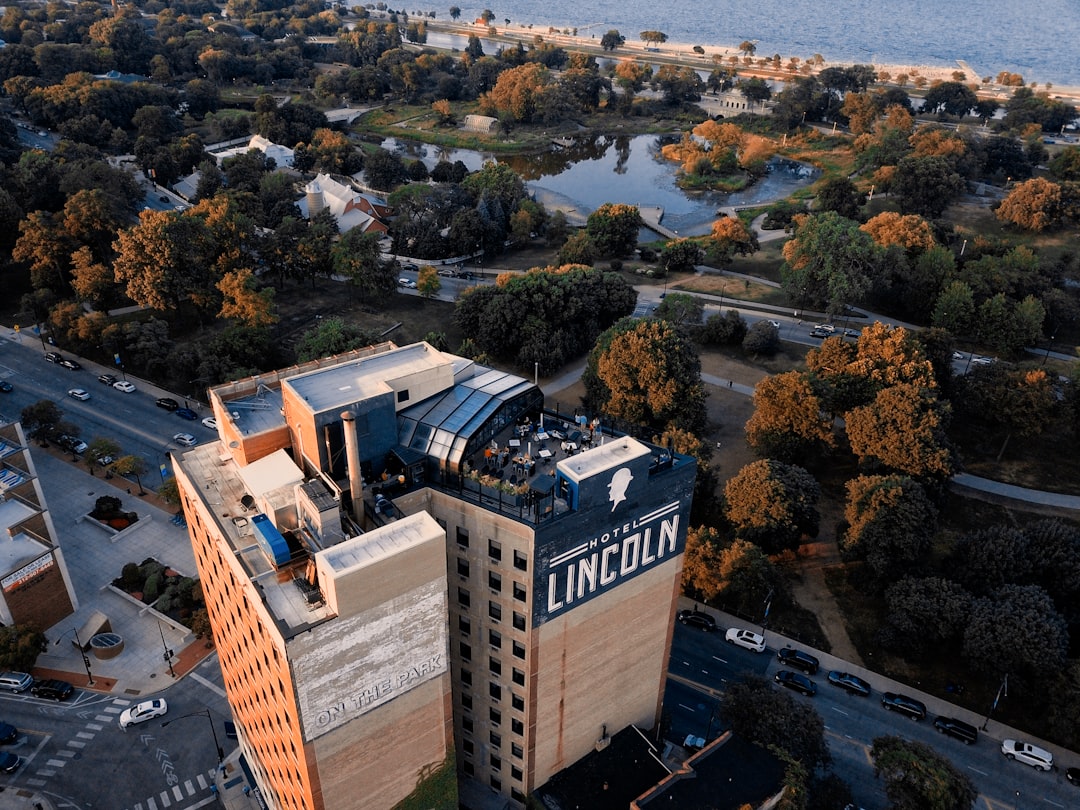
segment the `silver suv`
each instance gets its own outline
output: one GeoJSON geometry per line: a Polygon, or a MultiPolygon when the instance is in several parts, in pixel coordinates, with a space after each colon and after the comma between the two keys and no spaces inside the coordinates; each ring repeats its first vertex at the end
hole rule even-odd
{"type": "Polygon", "coordinates": [[[1023,741],[1008,739],[1002,741],[1001,750],[1007,759],[1021,762],[1043,771],[1050,772],[1053,767],[1053,756],[1051,752],[1023,741]]]}

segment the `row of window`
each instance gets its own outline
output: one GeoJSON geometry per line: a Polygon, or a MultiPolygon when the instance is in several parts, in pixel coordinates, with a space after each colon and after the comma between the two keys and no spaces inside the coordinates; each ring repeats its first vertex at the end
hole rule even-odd
{"type": "MultiPolygon", "coordinates": [[[[488,539],[488,556],[494,562],[498,563],[502,561],[502,544],[492,539],[488,539]]],[[[528,572],[528,559],[526,554],[516,548],[513,552],[513,567],[518,570],[528,572]]],[[[459,548],[464,549],[470,549],[470,539],[468,530],[459,526],[456,531],[456,541],[459,548]]]]}

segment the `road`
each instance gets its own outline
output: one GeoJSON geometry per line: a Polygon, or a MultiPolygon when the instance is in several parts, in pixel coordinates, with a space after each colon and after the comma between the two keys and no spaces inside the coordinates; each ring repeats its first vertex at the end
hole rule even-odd
{"type": "MultiPolygon", "coordinates": [[[[988,810],[1077,807],[1080,802],[1080,789],[1065,781],[1063,770],[1044,774],[1022,764],[1006,761],[1000,751],[1000,741],[984,735],[971,747],[935,732],[931,717],[919,722],[888,712],[880,703],[881,692],[896,687],[869,679],[874,692],[868,697],[854,696],[827,683],[825,667],[813,678],[819,691],[812,698],[791,692],[795,700],[809,701],[824,719],[827,740],[833,759],[832,769],[851,785],[859,806],[868,810],[884,810],[889,805],[881,782],[875,777],[869,752],[874,738],[885,735],[898,735],[931,746],[969,776],[979,792],[978,807],[988,810]]],[[[770,679],[781,667],[772,648],[760,655],[724,642],[724,627],[713,634],[679,624],[675,625],[664,706],[671,723],[670,740],[683,741],[687,734],[714,739],[727,727],[716,711],[717,699],[726,684],[751,674],[770,679]]],[[[911,696],[923,698],[917,691],[911,696]]]]}
{"type": "Polygon", "coordinates": [[[224,721],[231,718],[216,657],[211,656],[191,675],[154,696],[166,698],[170,708],[166,716],[122,731],[118,723],[121,712],[137,702],[139,698],[78,690],[70,701],[58,703],[24,694],[0,693],[0,718],[16,727],[20,733],[15,743],[3,747],[24,759],[17,772],[0,777],[0,785],[33,788],[47,795],[59,810],[97,808],[112,810],[155,807],[196,808],[217,802],[209,790],[217,761],[212,733],[225,748],[233,744],[224,734],[224,721]],[[210,720],[200,714],[179,720],[185,714],[210,710],[210,720]],[[171,721],[164,729],[161,720],[171,721]]]}

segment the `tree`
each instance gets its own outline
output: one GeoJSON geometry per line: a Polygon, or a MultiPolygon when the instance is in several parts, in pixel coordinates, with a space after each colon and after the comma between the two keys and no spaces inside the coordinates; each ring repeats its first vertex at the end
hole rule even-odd
{"type": "Polygon", "coordinates": [[[95,437],[89,441],[83,457],[91,475],[95,475],[95,469],[102,459],[109,458],[115,459],[120,453],[120,446],[116,441],[103,437],[95,437]]]}
{"type": "Polygon", "coordinates": [[[648,30],[640,32],[639,37],[647,46],[651,43],[661,44],[667,41],[668,37],[665,33],[653,30],[648,30]]]}
{"type": "Polygon", "coordinates": [[[959,82],[942,82],[932,86],[925,94],[922,111],[930,113],[942,113],[958,117],[963,117],[973,110],[978,102],[978,98],[970,88],[959,82]]]}
{"type": "Polygon", "coordinates": [[[1062,188],[1059,184],[1039,177],[1014,185],[996,210],[996,215],[999,220],[1013,224],[1020,228],[1037,232],[1058,227],[1062,221],[1064,210],[1062,188]]]}
{"type": "Polygon", "coordinates": [[[754,412],[745,427],[748,442],[758,454],[790,462],[813,457],[835,444],[831,420],[824,415],[821,402],[811,385],[807,375],[794,371],[764,377],[754,388],[754,412]]]}
{"type": "Polygon", "coordinates": [[[655,317],[663,319],[674,326],[685,331],[689,327],[697,327],[700,323],[704,308],[702,301],[697,296],[681,293],[669,293],[661,302],[655,313],[655,317]]]}
{"type": "Polygon", "coordinates": [[[273,299],[275,291],[273,287],[266,287],[260,291],[256,289],[257,283],[251,270],[246,268],[226,273],[216,286],[222,294],[222,306],[218,317],[226,319],[234,319],[244,325],[257,327],[270,325],[277,322],[278,317],[274,311],[273,299]]]}
{"type": "Polygon", "coordinates": [[[461,8],[455,5],[450,7],[448,11],[451,18],[454,21],[458,20],[461,14],[461,8]]]}
{"type": "Polygon", "coordinates": [[[28,625],[7,625],[0,628],[0,666],[7,670],[30,672],[34,667],[39,655],[47,649],[48,641],[42,632],[28,625]]]}
{"type": "Polygon", "coordinates": [[[549,70],[540,62],[531,62],[502,71],[499,75],[494,86],[481,100],[482,108],[489,114],[509,114],[513,121],[527,123],[532,122],[537,116],[540,97],[552,81],[549,70]]]}
{"type": "Polygon", "coordinates": [[[762,319],[756,322],[749,327],[742,341],[742,350],[748,354],[771,356],[776,354],[781,348],[778,328],[767,320],[762,319]]]}
{"type": "Polygon", "coordinates": [[[63,411],[51,400],[41,400],[23,408],[20,415],[20,420],[29,438],[36,440],[43,446],[47,446],[47,440],[52,438],[63,415],[63,411]]]}
{"type": "Polygon", "coordinates": [[[914,213],[929,218],[939,218],[944,210],[964,190],[964,182],[948,158],[936,155],[919,157],[913,156],[901,158],[897,165],[892,189],[903,213],[914,213]]]}
{"type": "Polygon", "coordinates": [[[774,689],[771,683],[759,677],[749,676],[742,681],[727,685],[720,698],[719,711],[734,733],[767,748],[775,747],[782,750],[811,770],[829,764],[830,756],[824,735],[824,722],[809,702],[796,700],[788,691],[774,689]]]}
{"type": "Polygon", "coordinates": [[[664,274],[694,272],[697,265],[703,263],[705,252],[698,242],[683,238],[667,242],[661,251],[659,265],[663,269],[664,274]]]}
{"type": "Polygon", "coordinates": [[[958,645],[966,626],[972,600],[972,595],[958,583],[939,577],[905,577],[886,588],[887,619],[878,636],[886,646],[905,656],[920,656],[927,651],[945,649],[958,645]]]}
{"type": "Polygon", "coordinates": [[[781,267],[782,286],[799,308],[823,308],[831,315],[842,313],[844,305],[858,303],[869,290],[880,252],[869,235],[859,229],[858,224],[833,212],[806,217],[798,227],[793,238],[783,246],[784,263],[781,267]]]}
{"type": "Polygon", "coordinates": [[[929,250],[937,244],[930,224],[922,217],[915,215],[901,215],[895,212],[886,211],[875,216],[861,226],[861,230],[869,234],[876,244],[884,248],[894,245],[898,245],[908,251],[921,252],[929,250]]]}
{"type": "Polygon", "coordinates": [[[847,435],[853,451],[863,463],[872,461],[917,479],[934,478],[943,479],[952,475],[956,465],[945,435],[945,428],[950,411],[948,406],[914,385],[901,384],[885,388],[878,392],[873,403],[851,410],[846,417],[847,435]]]}
{"type": "Polygon", "coordinates": [[[985,428],[992,434],[1004,435],[998,459],[1002,456],[1013,434],[1026,438],[1037,436],[1049,427],[1057,405],[1051,377],[1043,369],[1020,369],[1007,367],[1003,363],[975,366],[959,380],[956,402],[967,418],[985,428]]]}
{"type": "Polygon", "coordinates": [[[966,533],[958,539],[949,561],[949,568],[953,573],[953,578],[975,595],[987,596],[1007,584],[1026,583],[1031,581],[1033,571],[1029,547],[1029,537],[1022,529],[1000,525],[996,525],[984,529],[966,533]]]}
{"type": "Polygon", "coordinates": [[[708,250],[709,261],[720,267],[730,264],[736,253],[742,256],[748,256],[754,253],[759,247],[757,237],[747,229],[742,220],[735,217],[724,216],[712,223],[712,229],[709,234],[710,240],[708,250]]]}
{"type": "Polygon", "coordinates": [[[605,203],[589,215],[586,226],[586,231],[599,254],[603,256],[621,257],[632,252],[637,242],[638,232],[643,224],[638,208],[632,205],[605,203]]]}
{"type": "Polygon", "coordinates": [[[141,475],[146,473],[149,468],[145,460],[141,456],[131,455],[125,455],[117,459],[110,465],[114,473],[125,477],[130,475],[134,476],[139,489],[138,495],[142,496],[147,494],[143,488],[141,481],[141,475]]]}
{"type": "Polygon", "coordinates": [[[581,265],[590,266],[594,264],[596,257],[595,247],[588,234],[584,230],[579,230],[567,238],[558,252],[557,259],[559,265],[581,265]]]}
{"type": "Polygon", "coordinates": [[[378,148],[366,156],[364,164],[364,172],[369,184],[375,188],[390,191],[394,189],[405,179],[406,175],[404,164],[399,156],[382,148],[378,148]]]}
{"type": "Polygon", "coordinates": [[[715,528],[707,526],[698,526],[688,528],[682,575],[682,589],[686,595],[712,602],[725,586],[720,571],[720,553],[722,546],[722,538],[715,528]]]}
{"type": "Polygon", "coordinates": [[[319,358],[331,356],[373,344],[377,341],[377,335],[364,331],[353,325],[346,323],[341,317],[335,316],[320,320],[317,326],[303,333],[296,346],[297,361],[303,363],[319,358]]]}
{"type": "Polygon", "coordinates": [[[738,50],[746,56],[753,57],[756,52],[756,45],[755,41],[743,40],[738,47],[738,50]]]}
{"type": "Polygon", "coordinates": [[[874,762],[876,776],[885,779],[885,789],[893,810],[971,810],[978,794],[969,777],[930,746],[895,736],[882,736],[874,739],[870,754],[874,762]]]}
{"type": "Polygon", "coordinates": [[[861,208],[866,200],[865,195],[857,189],[850,179],[846,177],[831,177],[821,182],[817,189],[817,210],[822,211],[832,211],[847,219],[854,220],[859,217],[861,208]]]}
{"type": "Polygon", "coordinates": [[[357,290],[363,300],[377,300],[387,297],[396,289],[396,280],[392,265],[388,262],[382,260],[378,234],[374,232],[364,232],[354,228],[344,234],[331,250],[331,260],[335,274],[345,277],[350,288],[357,290]]]}
{"type": "Polygon", "coordinates": [[[932,314],[932,324],[936,327],[942,328],[955,335],[965,335],[970,333],[975,322],[975,312],[974,297],[971,287],[962,281],[952,281],[939,295],[932,314]]]}
{"type": "Polygon", "coordinates": [[[963,655],[975,666],[986,672],[988,662],[992,662],[993,674],[1021,678],[1034,686],[1057,673],[1065,664],[1069,641],[1066,623],[1043,588],[1033,585],[1009,584],[1001,587],[989,597],[977,599],[973,603],[963,641],[963,655]]]}
{"type": "Polygon", "coordinates": [[[609,29],[603,36],[600,43],[603,50],[608,51],[613,51],[625,44],[625,37],[621,35],[617,29],[609,29]]]}
{"type": "Polygon", "coordinates": [[[864,559],[881,582],[903,573],[916,570],[929,548],[936,526],[936,511],[919,483],[907,477],[860,476],[847,482],[847,504],[844,517],[848,525],[841,543],[841,549],[848,557],[864,559]]]}
{"type": "Polygon", "coordinates": [[[770,554],[798,547],[804,536],[814,537],[818,534],[820,516],[817,509],[820,487],[811,474],[801,467],[763,458],[746,466],[725,485],[726,516],[739,537],[759,545],[770,554]]]}
{"type": "Polygon", "coordinates": [[[113,246],[117,255],[113,266],[117,282],[125,285],[125,293],[136,303],[162,311],[174,310],[194,295],[201,296],[216,283],[207,252],[211,245],[204,221],[195,215],[178,216],[171,212],[143,211],[138,224],[120,233],[113,246]]]}
{"type": "Polygon", "coordinates": [[[661,430],[671,426],[698,432],[705,424],[705,392],[700,377],[700,362],[691,343],[665,321],[650,319],[637,322],[619,324],[601,336],[589,358],[586,374],[583,378],[589,400],[605,414],[634,424],[645,425],[661,430]]]}
{"type": "Polygon", "coordinates": [[[420,295],[426,298],[432,298],[436,296],[441,288],[441,280],[435,267],[431,265],[424,265],[419,268],[418,275],[417,288],[420,295]]]}
{"type": "Polygon", "coordinates": [[[729,310],[725,313],[718,312],[709,316],[698,335],[698,340],[705,345],[740,345],[747,334],[747,324],[738,310],[729,310]]]}

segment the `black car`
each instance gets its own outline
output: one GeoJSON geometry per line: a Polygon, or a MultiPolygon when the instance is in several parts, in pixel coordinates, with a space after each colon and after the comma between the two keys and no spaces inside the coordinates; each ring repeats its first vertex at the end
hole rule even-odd
{"type": "Polygon", "coordinates": [[[789,647],[785,647],[777,652],[777,659],[785,665],[802,671],[808,674],[813,675],[817,673],[819,669],[819,660],[815,657],[800,650],[794,649],[789,647]]]}
{"type": "Polygon", "coordinates": [[[0,744],[8,744],[14,742],[18,737],[18,732],[15,726],[8,723],[0,721],[0,744]]]}
{"type": "Polygon", "coordinates": [[[1072,784],[1080,786],[1080,768],[1071,767],[1066,770],[1066,779],[1072,784]]]}
{"type": "Polygon", "coordinates": [[[906,715],[917,721],[926,717],[926,706],[922,702],[908,696],[901,694],[889,692],[885,692],[882,696],[882,704],[884,708],[890,711],[896,711],[906,715]]]}
{"type": "Polygon", "coordinates": [[[774,681],[785,687],[799,692],[807,696],[811,696],[816,694],[816,685],[806,675],[786,670],[781,670],[774,675],[774,681]]]}
{"type": "Polygon", "coordinates": [[[948,735],[960,740],[968,745],[973,744],[977,740],[978,732],[974,726],[954,718],[943,716],[938,716],[934,722],[934,727],[939,733],[948,735]]]}
{"type": "MultiPolygon", "coordinates": [[[[159,407],[169,411],[175,411],[179,409],[180,405],[175,399],[167,397],[162,397],[157,399],[155,403],[157,407],[159,407]]],[[[115,382],[115,377],[113,381],[115,382]]]]}
{"type": "Polygon", "coordinates": [[[66,368],[70,370],[79,370],[83,367],[79,363],[73,360],[64,358],[59,361],[59,365],[66,368]]]}
{"type": "Polygon", "coordinates": [[[98,376],[98,381],[106,385],[111,386],[118,380],[114,375],[106,373],[98,376]]]}
{"type": "Polygon", "coordinates": [[[17,770],[21,763],[21,758],[17,755],[7,752],[0,752],[0,770],[8,773],[12,773],[17,770]]]}
{"type": "Polygon", "coordinates": [[[0,380],[0,392],[9,393],[13,391],[13,386],[5,380],[0,380]]]}
{"type": "Polygon", "coordinates": [[[681,610],[677,615],[677,620],[681,623],[699,628],[707,632],[714,632],[717,628],[716,623],[712,616],[703,612],[691,610],[681,610]]]}
{"type": "Polygon", "coordinates": [[[36,681],[31,688],[31,692],[34,696],[44,698],[60,701],[65,700],[73,694],[74,688],[71,684],[61,680],[53,679],[36,681]]]}
{"type": "Polygon", "coordinates": [[[871,693],[871,689],[868,683],[862,679],[852,674],[838,671],[830,671],[828,677],[830,683],[843,689],[853,694],[861,696],[867,696],[871,693]]]}
{"type": "Polygon", "coordinates": [[[187,408],[179,408],[174,412],[177,416],[187,420],[194,420],[198,418],[198,414],[194,410],[187,408]]]}

